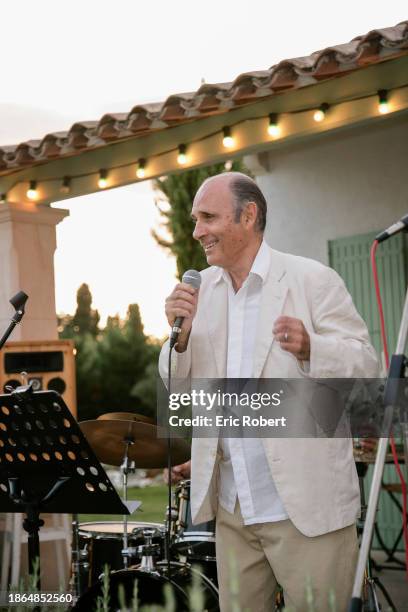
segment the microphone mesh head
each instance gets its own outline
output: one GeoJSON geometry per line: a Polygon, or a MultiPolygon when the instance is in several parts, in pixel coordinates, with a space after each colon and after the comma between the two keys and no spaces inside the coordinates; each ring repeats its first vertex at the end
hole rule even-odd
{"type": "Polygon", "coordinates": [[[199,272],[195,270],[188,270],[183,274],[182,278],[182,282],[192,285],[194,288],[199,289],[199,288],[201,284],[201,276],[199,272]]]}

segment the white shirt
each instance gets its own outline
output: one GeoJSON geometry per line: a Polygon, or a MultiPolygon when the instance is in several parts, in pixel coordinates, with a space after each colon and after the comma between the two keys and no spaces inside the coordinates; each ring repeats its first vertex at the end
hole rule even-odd
{"type": "MultiPolygon", "coordinates": [[[[242,516],[246,525],[258,523],[271,522],[287,519],[288,516],[276,489],[266,457],[261,438],[220,438],[219,442],[223,457],[220,462],[220,480],[219,503],[226,511],[233,513],[238,495],[242,516]]],[[[269,271],[270,255],[265,242],[263,241],[253,263],[250,273],[238,292],[234,291],[230,276],[224,270],[221,277],[228,287],[228,333],[227,378],[251,378],[253,371],[253,360],[256,330],[263,284],[269,271]]]]}

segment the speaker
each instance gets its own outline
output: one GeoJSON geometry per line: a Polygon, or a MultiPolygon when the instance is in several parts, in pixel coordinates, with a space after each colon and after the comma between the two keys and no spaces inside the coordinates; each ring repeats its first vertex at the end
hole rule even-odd
{"type": "Polygon", "coordinates": [[[54,390],[60,394],[75,417],[77,413],[76,394],[75,359],[75,348],[72,340],[57,340],[53,341],[27,341],[7,342],[0,352],[0,393],[10,393],[10,387],[14,388],[25,383],[23,372],[27,373],[26,382],[32,381],[34,390],[54,390]]]}

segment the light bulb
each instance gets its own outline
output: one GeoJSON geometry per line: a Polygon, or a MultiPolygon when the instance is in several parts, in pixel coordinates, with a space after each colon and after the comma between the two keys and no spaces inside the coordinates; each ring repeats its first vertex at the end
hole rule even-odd
{"type": "Polygon", "coordinates": [[[267,131],[270,136],[275,138],[279,136],[281,131],[277,120],[278,118],[276,113],[271,113],[269,116],[269,123],[267,131]]]}
{"type": "Polygon", "coordinates": [[[37,187],[37,182],[34,180],[32,180],[26,193],[28,199],[32,200],[36,200],[38,196],[37,187]]]}
{"type": "Polygon", "coordinates": [[[327,103],[323,103],[314,113],[313,117],[316,122],[322,122],[325,118],[329,106],[327,103]]]}
{"type": "Polygon", "coordinates": [[[145,178],[145,161],[142,157],[138,162],[138,166],[136,172],[136,174],[137,178],[141,179],[145,178]]]}
{"type": "Polygon", "coordinates": [[[107,171],[105,170],[100,170],[98,182],[98,186],[101,190],[102,189],[106,188],[108,183],[107,180],[107,171]]]}
{"type": "Polygon", "coordinates": [[[378,110],[380,114],[387,114],[390,110],[388,100],[388,92],[385,90],[379,90],[378,95],[379,99],[378,110]]]}
{"type": "Polygon", "coordinates": [[[223,130],[223,146],[227,148],[232,148],[234,145],[234,139],[231,134],[231,131],[229,127],[224,127],[223,130]]]}
{"type": "Polygon", "coordinates": [[[64,194],[68,194],[70,192],[71,186],[71,181],[70,177],[66,176],[63,179],[63,180],[62,184],[60,188],[60,192],[64,194]]]}
{"type": "Polygon", "coordinates": [[[325,116],[324,112],[322,110],[318,109],[319,110],[316,110],[313,116],[313,117],[316,122],[322,122],[325,116]]]}
{"type": "Polygon", "coordinates": [[[180,165],[185,165],[187,161],[186,150],[186,146],[183,144],[181,144],[178,149],[178,153],[177,160],[180,165]]]}

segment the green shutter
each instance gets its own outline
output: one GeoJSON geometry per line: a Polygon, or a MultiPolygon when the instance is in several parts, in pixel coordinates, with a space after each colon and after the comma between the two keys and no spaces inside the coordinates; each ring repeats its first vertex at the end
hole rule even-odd
{"type": "MultiPolygon", "coordinates": [[[[330,266],[336,270],[343,279],[359,312],[367,325],[372,342],[378,354],[382,353],[380,326],[371,267],[370,251],[373,240],[378,232],[359,235],[328,241],[330,266]]],[[[378,246],[376,259],[388,342],[388,349],[390,356],[395,350],[407,284],[407,241],[405,233],[401,233],[378,246]]],[[[402,525],[401,515],[386,493],[382,491],[380,498],[377,523],[386,546],[391,547],[402,525]]],[[[384,473],[384,482],[399,482],[394,465],[386,465],[384,473]]],[[[372,466],[365,479],[366,495],[367,499],[372,476],[372,466]]],[[[374,538],[373,547],[378,548],[377,538],[374,538]]],[[[404,550],[401,542],[398,550],[404,550]]],[[[402,501],[401,495],[396,496],[402,501]]]]}
{"type": "MultiPolygon", "coordinates": [[[[329,263],[342,277],[352,297],[357,308],[367,325],[373,345],[380,355],[381,349],[380,326],[371,268],[370,255],[370,249],[374,238],[377,233],[370,233],[329,241],[329,263]]],[[[389,354],[392,354],[395,348],[405,295],[407,282],[407,259],[406,236],[402,232],[378,246],[376,259],[387,333],[389,354]]]]}

